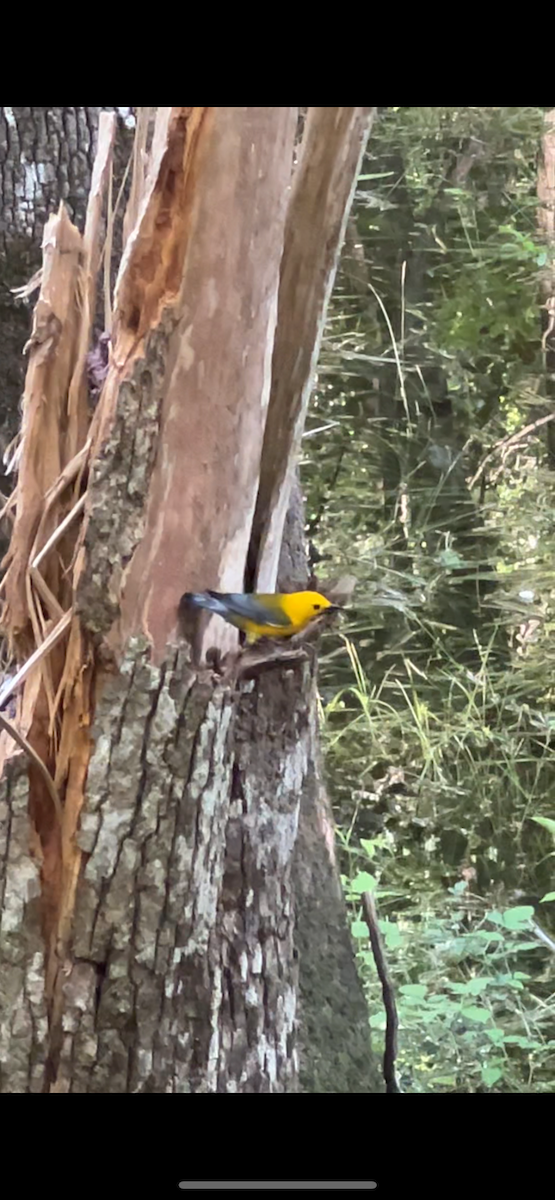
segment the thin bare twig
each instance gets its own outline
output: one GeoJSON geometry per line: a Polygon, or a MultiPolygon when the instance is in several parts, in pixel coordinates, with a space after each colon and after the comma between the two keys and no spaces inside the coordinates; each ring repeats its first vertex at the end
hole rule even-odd
{"type": "Polygon", "coordinates": [[[551,413],[546,416],[539,419],[513,434],[508,436],[497,443],[487,455],[474,475],[469,482],[469,489],[473,488],[483,473],[487,465],[501,449],[508,449],[518,444],[524,437],[533,432],[540,427],[555,419],[555,413],[551,413]]]}
{"type": "Polygon", "coordinates": [[[534,935],[553,952],[555,952],[555,942],[537,922],[533,922],[532,926],[534,935]]]}
{"type": "Polygon", "coordinates": [[[42,280],[43,270],[42,266],[25,285],[10,290],[16,299],[28,299],[41,286],[42,280]]]}
{"type": "MultiPolygon", "coordinates": [[[[31,582],[43,601],[47,609],[49,619],[53,619],[57,622],[62,619],[64,615],[64,611],[42,576],[39,571],[32,566],[29,570],[29,577],[31,582]]],[[[41,644],[42,638],[37,643],[41,644]]]]}
{"type": "Polygon", "coordinates": [[[369,280],[368,287],[374,296],[380,308],[388,330],[397,369],[400,391],[409,429],[412,425],[405,385],[404,375],[398,348],[391,322],[385,306],[380,296],[369,280]]]}
{"type": "Polygon", "coordinates": [[[55,530],[34,559],[32,563],[32,568],[37,569],[47,554],[62,536],[73,521],[83,510],[86,502],[86,494],[85,492],[55,530]]]}
{"type": "Polygon", "coordinates": [[[53,647],[64,635],[71,623],[73,616],[73,609],[69,609],[62,618],[38,648],[33,653],[18,671],[0,691],[0,708],[15,692],[28,675],[32,669],[53,647]]]}
{"type": "Polygon", "coordinates": [[[0,713],[0,725],[25,753],[30,761],[41,774],[53,803],[59,825],[61,826],[63,818],[63,812],[60,797],[49,771],[34,749],[27,740],[4,714],[0,713]]]}
{"type": "Polygon", "coordinates": [[[368,927],[370,942],[378,976],[380,980],[386,1017],[385,1043],[383,1061],[383,1075],[386,1086],[386,1093],[401,1093],[396,1077],[395,1066],[397,1054],[397,1042],[398,1018],[394,990],[388,969],[378,924],[377,912],[372,894],[366,891],[362,896],[362,904],[365,921],[368,927]]]}

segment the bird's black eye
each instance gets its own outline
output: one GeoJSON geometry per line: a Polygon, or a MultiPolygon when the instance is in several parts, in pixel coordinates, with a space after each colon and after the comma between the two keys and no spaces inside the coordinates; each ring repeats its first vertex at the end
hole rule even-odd
{"type": "Polygon", "coordinates": [[[313,607],[315,611],[316,611],[321,609],[321,605],[319,604],[314,604],[313,607]]]}

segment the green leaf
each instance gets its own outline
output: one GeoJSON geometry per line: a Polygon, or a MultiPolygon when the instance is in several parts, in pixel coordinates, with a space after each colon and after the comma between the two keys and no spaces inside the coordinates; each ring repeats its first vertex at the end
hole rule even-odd
{"type": "Polygon", "coordinates": [[[446,994],[428,995],[426,1002],[430,1008],[434,1008],[438,1012],[459,1012],[459,1006],[446,994]]]}
{"type": "Polygon", "coordinates": [[[504,1033],[503,1029],[498,1027],[494,1027],[484,1031],[494,1045],[501,1045],[507,1040],[504,1033]]]}
{"type": "Polygon", "coordinates": [[[384,921],[380,923],[380,929],[385,939],[386,945],[389,950],[394,950],[404,945],[405,939],[397,924],[393,922],[384,921]]]}
{"type": "Polygon", "coordinates": [[[370,1017],[369,1023],[372,1028],[381,1031],[385,1030],[386,1024],[386,1019],[384,1013],[379,1013],[381,1014],[376,1014],[370,1017]]]}
{"type": "Polygon", "coordinates": [[[426,1002],[422,1000],[422,998],[408,996],[404,997],[399,997],[400,1006],[404,1009],[405,1006],[413,1007],[419,1007],[426,1002]]]}
{"type": "Polygon", "coordinates": [[[377,880],[367,872],[362,871],[357,874],[350,884],[350,890],[357,895],[361,894],[367,891],[372,892],[374,891],[377,885],[377,880]]]}
{"type": "Polygon", "coordinates": [[[553,892],[548,892],[541,898],[540,903],[543,903],[555,901],[555,891],[553,892]]]}
{"type": "Polygon", "coordinates": [[[486,1086],[491,1087],[503,1077],[503,1071],[498,1067],[489,1066],[482,1069],[481,1074],[482,1081],[486,1086]]]}
{"type": "Polygon", "coordinates": [[[368,928],[365,922],[360,920],[357,920],[351,923],[351,935],[356,939],[368,939],[369,935],[368,928]]]}
{"type": "Polygon", "coordinates": [[[439,554],[436,561],[444,568],[448,570],[461,568],[465,566],[465,562],[457,552],[451,549],[447,549],[439,554]]]}
{"type": "Polygon", "coordinates": [[[503,913],[503,923],[506,928],[510,930],[518,930],[522,931],[527,927],[530,920],[534,915],[534,910],[533,906],[517,906],[508,910],[503,913]]]}
{"type": "Polygon", "coordinates": [[[472,995],[479,995],[489,987],[493,983],[493,979],[487,978],[475,978],[470,980],[467,985],[468,993],[472,995]]]}
{"type": "Polygon", "coordinates": [[[399,993],[403,996],[409,998],[425,999],[428,990],[426,985],[420,984],[408,984],[400,986],[399,993]]]}
{"type": "Polygon", "coordinates": [[[491,1019],[491,1012],[487,1009],[476,1006],[469,1006],[461,1009],[461,1016],[465,1019],[484,1024],[491,1019]]]}
{"type": "Polygon", "coordinates": [[[555,820],[549,818],[534,816],[532,819],[533,821],[546,829],[555,837],[555,820]]]}
{"type": "Polygon", "coordinates": [[[507,1035],[504,1040],[505,1044],[514,1045],[518,1046],[521,1048],[527,1048],[529,1044],[529,1039],[521,1035],[507,1035]]]}
{"type": "Polygon", "coordinates": [[[516,973],[508,972],[500,973],[496,978],[494,982],[499,986],[511,986],[516,982],[520,982],[516,977],[516,973]]]}
{"type": "Polygon", "coordinates": [[[491,977],[481,977],[469,980],[465,983],[447,982],[446,985],[455,995],[479,995],[495,982],[491,977]]]}

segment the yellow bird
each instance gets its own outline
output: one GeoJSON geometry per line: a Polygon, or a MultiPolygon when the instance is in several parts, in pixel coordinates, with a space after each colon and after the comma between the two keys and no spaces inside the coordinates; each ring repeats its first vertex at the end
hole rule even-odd
{"type": "Polygon", "coordinates": [[[248,641],[253,642],[262,637],[286,638],[302,631],[325,611],[329,612],[338,611],[339,606],[331,604],[323,595],[313,591],[267,594],[224,594],[212,591],[201,593],[185,593],[180,600],[180,609],[200,608],[219,615],[229,623],[245,632],[248,641]]]}

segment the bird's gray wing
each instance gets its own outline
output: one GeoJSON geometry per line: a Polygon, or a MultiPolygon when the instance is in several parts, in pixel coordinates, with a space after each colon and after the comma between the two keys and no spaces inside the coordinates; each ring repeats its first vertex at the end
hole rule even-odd
{"type": "Polygon", "coordinates": [[[277,608],[275,610],[267,609],[250,594],[223,594],[215,592],[208,593],[215,598],[224,602],[237,617],[254,622],[259,625],[272,626],[279,628],[287,627],[290,623],[289,618],[277,608]]]}

